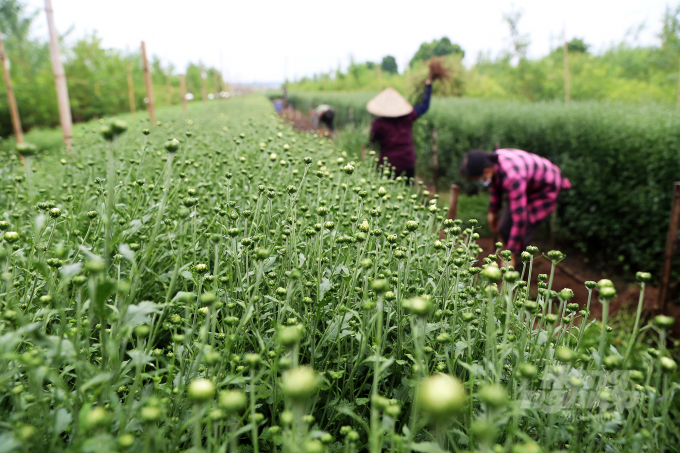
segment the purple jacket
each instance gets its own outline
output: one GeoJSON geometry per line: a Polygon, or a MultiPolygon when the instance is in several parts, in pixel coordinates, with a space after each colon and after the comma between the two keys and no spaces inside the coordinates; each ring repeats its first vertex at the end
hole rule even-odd
{"type": "Polygon", "coordinates": [[[380,157],[379,164],[382,164],[384,157],[387,157],[388,161],[391,166],[395,167],[397,176],[404,171],[415,168],[416,156],[413,143],[412,130],[413,122],[428,111],[431,95],[431,85],[426,85],[425,93],[420,104],[416,105],[411,113],[404,116],[394,118],[380,117],[374,119],[372,123],[370,134],[370,141],[377,142],[380,146],[380,157]]]}

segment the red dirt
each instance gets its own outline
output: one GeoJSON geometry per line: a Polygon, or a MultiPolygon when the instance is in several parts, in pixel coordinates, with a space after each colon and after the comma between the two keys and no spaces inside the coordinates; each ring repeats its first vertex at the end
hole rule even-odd
{"type": "MultiPolygon", "coordinates": [[[[597,281],[603,278],[601,273],[583,264],[583,257],[575,256],[567,256],[567,258],[556,267],[552,289],[558,291],[566,287],[572,289],[575,295],[573,301],[585,308],[587,302],[588,292],[583,283],[588,280],[597,281]]],[[[610,276],[619,294],[610,304],[610,316],[614,315],[621,310],[636,311],[640,293],[638,284],[629,282],[615,276],[610,276]]],[[[643,318],[648,318],[661,313],[657,306],[658,288],[647,285],[643,304],[643,318]]],[[[538,254],[534,260],[532,275],[532,284],[530,292],[534,296],[537,292],[536,282],[538,274],[550,274],[551,262],[538,254]]],[[[483,248],[482,259],[495,251],[494,238],[481,238],[476,242],[483,248]]],[[[669,300],[664,314],[674,317],[677,325],[680,319],[680,306],[669,300]]],[[[602,313],[602,307],[594,293],[590,309],[593,317],[600,318],[602,313]]],[[[550,249],[550,245],[535,241],[541,252],[546,252],[550,249]]],[[[517,269],[522,270],[520,264],[517,269]]]]}

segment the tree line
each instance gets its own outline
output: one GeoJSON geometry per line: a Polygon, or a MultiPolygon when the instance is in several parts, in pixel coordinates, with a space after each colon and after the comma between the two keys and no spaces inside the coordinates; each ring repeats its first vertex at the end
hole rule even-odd
{"type": "MultiPolygon", "coordinates": [[[[424,63],[432,57],[444,58],[452,76],[447,82],[434,84],[435,95],[463,96],[486,99],[515,100],[536,102],[565,98],[565,77],[562,38],[547,55],[532,59],[527,56],[527,50],[531,43],[530,35],[522,32],[520,10],[503,15],[509,31],[510,45],[493,58],[487,51],[479,53],[474,64],[466,66],[461,63],[466,51],[446,37],[422,44],[407,66],[400,73],[393,58],[386,56],[381,65],[370,62],[351,62],[347,69],[318,74],[295,81],[288,86],[289,90],[313,91],[374,91],[391,86],[404,93],[411,93],[427,72],[424,63]]],[[[632,102],[678,102],[678,79],[680,60],[680,6],[667,8],[659,24],[658,41],[651,45],[641,45],[636,38],[640,29],[633,29],[622,41],[598,52],[582,38],[573,38],[567,42],[571,100],[610,100],[632,102]]]]}
{"type": "MultiPolygon", "coordinates": [[[[133,79],[135,107],[139,110],[145,109],[145,95],[142,64],[139,50],[129,51],[105,48],[100,37],[94,32],[72,42],[68,39],[69,31],[61,37],[62,54],[67,80],[73,120],[79,122],[130,110],[127,80],[127,65],[130,64],[133,79]]],[[[35,20],[42,20],[41,10],[33,10],[24,0],[0,0],[0,26],[23,129],[29,130],[35,127],[50,127],[58,125],[58,110],[47,37],[35,37],[30,33],[35,20]]],[[[149,63],[149,69],[153,80],[155,103],[158,107],[181,102],[178,71],[172,64],[165,64],[156,56],[151,56],[149,63]]],[[[190,63],[185,70],[187,91],[201,100],[201,69],[199,63],[190,63]]],[[[9,109],[4,84],[0,84],[0,136],[5,137],[12,133],[9,109]]],[[[215,75],[221,81],[221,75],[217,68],[205,67],[207,92],[213,95],[215,75]]]]}

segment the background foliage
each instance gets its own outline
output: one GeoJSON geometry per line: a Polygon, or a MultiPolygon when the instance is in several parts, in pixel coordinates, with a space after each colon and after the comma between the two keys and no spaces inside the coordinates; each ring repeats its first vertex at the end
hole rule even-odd
{"type": "MultiPolygon", "coordinates": [[[[73,119],[77,122],[128,111],[129,107],[126,63],[131,62],[133,76],[136,110],[145,109],[145,95],[141,57],[138,51],[128,52],[104,48],[100,38],[95,32],[73,41],[69,40],[67,31],[61,42],[73,119]]],[[[47,38],[37,38],[31,34],[31,26],[37,21],[45,20],[43,11],[32,9],[21,0],[0,0],[0,28],[6,52],[10,62],[10,71],[24,131],[38,126],[51,127],[58,125],[58,109],[47,38]]],[[[181,102],[177,69],[172,66],[164,66],[158,57],[148,54],[154,89],[155,102],[158,107],[181,102]]],[[[5,86],[3,82],[0,86],[0,137],[5,137],[12,133],[5,86]]],[[[199,65],[191,63],[186,70],[187,92],[194,94],[196,100],[201,100],[201,83],[199,65]]],[[[207,93],[214,93],[214,68],[206,68],[207,93]]]]}
{"type": "MultiPolygon", "coordinates": [[[[523,149],[554,160],[575,187],[562,193],[559,203],[560,215],[559,219],[560,237],[567,239],[583,250],[599,250],[604,260],[616,264],[624,263],[629,270],[652,269],[658,265],[664,247],[672,194],[672,185],[680,173],[680,161],[677,150],[680,143],[680,113],[674,107],[657,104],[629,104],[587,101],[564,104],[560,102],[530,103],[446,98],[434,98],[429,112],[414,125],[414,137],[418,157],[417,173],[428,179],[432,172],[431,146],[432,128],[436,128],[438,133],[440,182],[465,184],[458,172],[460,158],[470,149],[492,149],[497,142],[501,147],[523,149]]],[[[351,107],[355,120],[366,125],[371,119],[364,105],[375,93],[309,93],[295,92],[290,95],[291,102],[302,110],[322,102],[336,106],[336,118],[340,125],[348,121],[348,112],[351,107]]]]}
{"type": "MultiPolygon", "coordinates": [[[[535,101],[565,99],[563,53],[561,43],[556,45],[553,51],[541,58],[529,59],[526,54],[530,41],[529,35],[521,32],[521,13],[517,11],[504,15],[509,31],[509,47],[494,57],[487,53],[480,53],[473,64],[466,68],[460,61],[465,54],[462,48],[445,37],[430,43],[423,43],[403,72],[389,77],[375,69],[375,65],[352,61],[346,71],[339,70],[301,79],[289,85],[290,91],[376,91],[391,85],[407,96],[416,84],[424,79],[423,62],[434,56],[444,56],[453,73],[449,84],[434,86],[435,95],[464,96],[485,99],[535,101]]],[[[634,34],[598,53],[591,52],[589,44],[581,38],[573,38],[569,43],[570,95],[574,100],[614,100],[632,102],[676,102],[678,90],[678,62],[680,58],[680,6],[667,10],[659,25],[659,44],[647,46],[638,45],[634,34]]]]}

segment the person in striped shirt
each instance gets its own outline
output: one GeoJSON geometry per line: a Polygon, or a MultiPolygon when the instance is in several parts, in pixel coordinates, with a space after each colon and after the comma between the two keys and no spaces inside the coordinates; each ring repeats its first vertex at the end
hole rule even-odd
{"type": "Polygon", "coordinates": [[[476,150],[468,152],[464,157],[460,168],[461,174],[479,186],[488,187],[491,195],[488,213],[488,224],[492,232],[499,233],[507,247],[512,253],[511,265],[515,266],[515,258],[529,245],[540,225],[555,209],[558,196],[561,190],[572,188],[568,179],[562,177],[560,169],[550,161],[533,153],[515,149],[498,149],[492,153],[476,150]],[[502,206],[503,194],[507,194],[508,205],[498,217],[502,206]]]}

